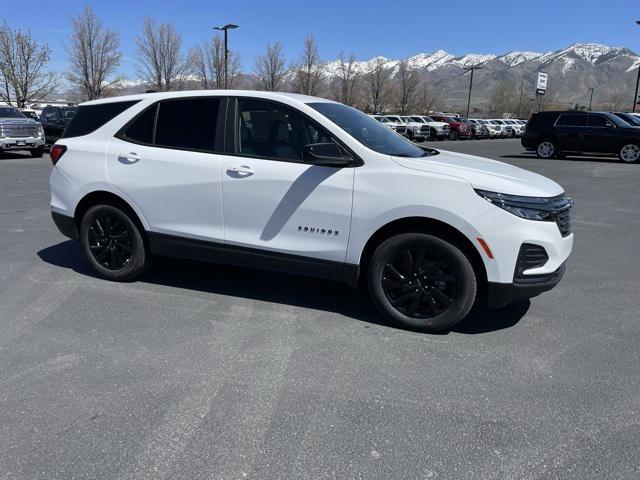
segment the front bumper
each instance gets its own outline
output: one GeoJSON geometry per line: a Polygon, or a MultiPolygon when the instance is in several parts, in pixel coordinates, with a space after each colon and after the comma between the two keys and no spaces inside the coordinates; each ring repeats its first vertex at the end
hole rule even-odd
{"type": "Polygon", "coordinates": [[[554,288],[562,278],[566,269],[566,264],[562,263],[558,269],[548,274],[536,275],[535,282],[521,283],[505,283],[489,282],[487,289],[487,308],[499,308],[515,301],[527,298],[531,298],[554,288]]]}
{"type": "Polygon", "coordinates": [[[4,138],[0,139],[0,150],[26,150],[40,148],[44,146],[45,142],[44,138],[40,137],[27,137],[23,138],[4,138]]]}

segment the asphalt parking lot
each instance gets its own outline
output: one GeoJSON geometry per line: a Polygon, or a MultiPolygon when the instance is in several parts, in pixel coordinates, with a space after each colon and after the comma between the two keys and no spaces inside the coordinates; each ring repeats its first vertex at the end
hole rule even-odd
{"type": "Polygon", "coordinates": [[[76,244],[60,235],[51,221],[48,206],[50,161],[18,155],[0,157],[0,479],[142,478],[283,479],[357,478],[366,479],[640,479],[640,303],[638,239],[640,232],[640,165],[623,165],[613,159],[583,158],[541,161],[523,151],[518,139],[435,143],[429,145],[496,158],[546,175],[561,183],[577,203],[573,211],[574,251],[561,285],[545,295],[496,311],[478,313],[446,335],[428,335],[404,331],[384,324],[365,298],[339,285],[285,275],[172,260],[160,260],[142,280],[124,285],[94,278],[76,244]]]}

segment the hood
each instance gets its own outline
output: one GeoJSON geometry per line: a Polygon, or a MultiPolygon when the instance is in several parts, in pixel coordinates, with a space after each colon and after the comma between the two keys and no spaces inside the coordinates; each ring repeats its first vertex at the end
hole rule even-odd
{"type": "Polygon", "coordinates": [[[427,124],[428,125],[436,127],[444,127],[445,125],[448,126],[449,124],[445,122],[433,121],[431,122],[426,122],[427,124]]]}
{"type": "Polygon", "coordinates": [[[392,157],[395,162],[403,167],[416,170],[455,177],[468,181],[474,188],[507,194],[527,196],[552,197],[563,193],[563,188],[555,182],[541,175],[513,166],[500,162],[475,156],[447,151],[439,151],[440,153],[434,156],[418,158],[392,157]]]}
{"type": "Polygon", "coordinates": [[[40,123],[30,118],[0,118],[0,124],[33,124],[40,123]]]}

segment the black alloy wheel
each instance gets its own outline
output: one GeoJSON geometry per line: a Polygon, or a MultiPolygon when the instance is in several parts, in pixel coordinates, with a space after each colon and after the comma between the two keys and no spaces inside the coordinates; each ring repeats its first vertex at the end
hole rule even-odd
{"type": "Polygon", "coordinates": [[[96,262],[108,269],[114,271],[120,270],[130,262],[133,251],[133,247],[131,239],[131,235],[126,225],[116,217],[107,213],[102,214],[94,217],[88,231],[89,248],[96,262]]]}
{"type": "Polygon", "coordinates": [[[462,251],[446,239],[423,233],[403,233],[392,237],[381,243],[372,254],[367,270],[368,288],[374,304],[385,317],[402,327],[432,333],[448,330],[464,318],[471,309],[476,299],[477,285],[476,275],[470,261],[462,251]]]}
{"type": "Polygon", "coordinates": [[[143,238],[144,231],[140,225],[133,220],[134,214],[127,209],[121,208],[111,205],[104,204],[90,207],[82,218],[80,225],[80,240],[86,257],[93,268],[101,277],[117,281],[128,281],[138,276],[146,270],[151,262],[151,256],[143,238]]]}
{"type": "Polygon", "coordinates": [[[454,270],[446,258],[441,258],[424,248],[405,248],[397,253],[384,267],[382,281],[382,288],[391,305],[403,314],[413,318],[432,318],[442,314],[450,307],[457,293],[458,285],[454,270]]]}

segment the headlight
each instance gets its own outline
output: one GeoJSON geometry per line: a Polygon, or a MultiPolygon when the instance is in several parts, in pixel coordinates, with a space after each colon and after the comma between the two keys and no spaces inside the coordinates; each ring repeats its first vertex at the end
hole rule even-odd
{"type": "Polygon", "coordinates": [[[44,137],[44,129],[42,124],[38,124],[38,136],[40,137],[44,137]]]}
{"type": "Polygon", "coordinates": [[[518,196],[499,193],[476,189],[476,193],[494,205],[505,210],[510,213],[524,219],[542,221],[553,220],[554,215],[560,211],[568,209],[573,205],[573,201],[569,198],[562,195],[555,197],[538,197],[518,196]]]}

